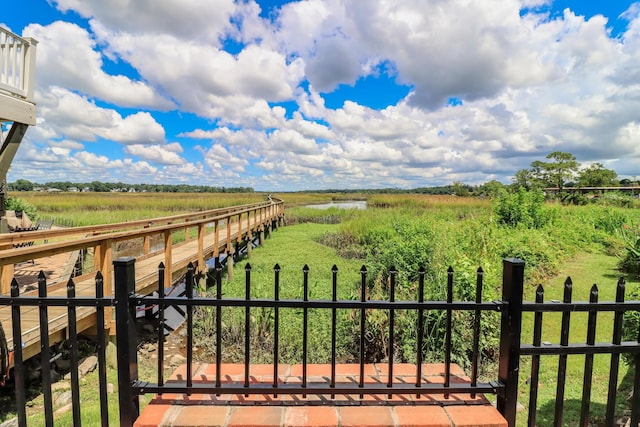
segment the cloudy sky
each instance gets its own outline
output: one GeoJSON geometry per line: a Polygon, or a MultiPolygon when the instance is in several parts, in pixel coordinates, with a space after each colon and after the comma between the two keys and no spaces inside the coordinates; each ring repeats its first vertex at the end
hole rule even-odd
{"type": "Polygon", "coordinates": [[[257,0],[22,0],[3,3],[0,26],[38,40],[36,90],[38,125],[29,129],[9,173],[8,180],[26,179],[41,183],[49,181],[205,184],[215,186],[249,186],[261,191],[436,186],[458,181],[476,185],[494,179],[508,184],[516,171],[556,150],[572,152],[584,165],[597,161],[625,176],[640,176],[640,4],[629,1],[541,0],[257,0]]]}

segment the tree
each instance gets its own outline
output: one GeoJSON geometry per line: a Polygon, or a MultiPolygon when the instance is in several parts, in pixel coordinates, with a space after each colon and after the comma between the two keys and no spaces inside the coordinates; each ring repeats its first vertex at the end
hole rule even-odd
{"type": "Polygon", "coordinates": [[[522,169],[516,172],[512,180],[516,189],[523,188],[526,190],[530,190],[547,187],[544,170],[539,165],[540,161],[536,161],[532,163],[532,169],[522,169]]]}
{"type": "Polygon", "coordinates": [[[552,162],[539,162],[546,172],[546,179],[549,184],[556,187],[560,190],[562,190],[566,182],[574,177],[578,170],[580,165],[573,154],[565,152],[556,151],[547,155],[545,158],[555,160],[552,162]]]}
{"type": "Polygon", "coordinates": [[[494,198],[499,196],[502,191],[505,191],[506,187],[504,184],[496,180],[492,180],[479,186],[477,190],[477,194],[480,195],[486,196],[490,198],[494,198]]]}
{"type": "Polygon", "coordinates": [[[594,187],[617,186],[620,184],[617,180],[617,173],[614,171],[606,168],[600,163],[595,163],[587,168],[581,170],[578,174],[578,184],[582,187],[594,187]]]}
{"type": "Polygon", "coordinates": [[[33,183],[27,180],[23,179],[18,179],[18,180],[10,186],[16,191],[32,191],[34,187],[33,183]]]}
{"type": "Polygon", "coordinates": [[[454,195],[464,197],[469,196],[470,192],[468,186],[467,187],[464,183],[457,181],[453,183],[453,193],[454,195]]]}

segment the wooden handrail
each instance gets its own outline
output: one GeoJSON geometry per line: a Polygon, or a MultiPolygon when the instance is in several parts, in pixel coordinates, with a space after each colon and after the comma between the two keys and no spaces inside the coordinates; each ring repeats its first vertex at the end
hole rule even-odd
{"type": "Polygon", "coordinates": [[[198,219],[205,219],[214,216],[222,216],[228,213],[236,213],[242,209],[253,209],[260,207],[268,206],[271,202],[262,202],[256,203],[215,209],[193,213],[183,214],[165,217],[161,217],[118,223],[97,225],[23,232],[9,233],[0,234],[0,247],[31,241],[49,240],[56,238],[64,238],[98,234],[105,233],[113,233],[121,231],[147,227],[148,229],[151,223],[153,225],[171,224],[179,221],[188,222],[192,225],[196,225],[198,219]]]}
{"type": "MultiPolygon", "coordinates": [[[[171,264],[172,232],[198,227],[198,252],[196,256],[200,269],[204,269],[204,234],[207,224],[214,224],[215,240],[214,256],[218,256],[219,233],[221,225],[225,227],[227,236],[231,235],[231,224],[237,225],[238,239],[252,231],[248,220],[242,222],[242,215],[259,217],[263,223],[281,217],[284,212],[284,202],[277,198],[270,201],[193,213],[123,223],[62,229],[3,234],[0,238],[0,247],[5,247],[0,252],[0,270],[1,294],[7,294],[12,276],[14,265],[18,263],[83,249],[94,248],[94,265],[103,272],[105,280],[105,294],[111,291],[111,266],[112,248],[115,243],[142,238],[146,249],[149,236],[163,234],[166,274],[171,279],[171,264]],[[18,248],[12,248],[12,244],[25,241],[48,240],[55,238],[57,241],[18,248]]],[[[226,238],[227,255],[233,250],[230,239],[226,238]]]]}

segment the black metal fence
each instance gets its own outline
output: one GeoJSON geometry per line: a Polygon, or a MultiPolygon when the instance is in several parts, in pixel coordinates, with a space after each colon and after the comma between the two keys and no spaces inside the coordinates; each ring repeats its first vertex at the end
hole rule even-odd
{"type": "MultiPolygon", "coordinates": [[[[215,297],[195,297],[193,291],[196,279],[193,266],[189,267],[186,279],[186,299],[164,295],[162,264],[159,270],[158,297],[135,295],[135,259],[123,258],[114,262],[116,298],[103,297],[101,274],[96,275],[96,298],[76,297],[73,281],[69,281],[67,298],[48,297],[44,275],[40,276],[38,297],[19,297],[17,283],[12,284],[12,296],[0,298],[0,304],[12,305],[13,337],[20,337],[20,306],[39,306],[42,350],[41,360],[50,360],[48,340],[48,307],[66,306],[68,311],[70,344],[77,345],[75,326],[76,310],[83,307],[95,307],[98,325],[104,324],[104,308],[115,306],[118,370],[119,417],[121,426],[131,426],[139,414],[139,396],[149,393],[263,394],[326,395],[414,394],[487,393],[496,395],[498,409],[512,427],[516,423],[520,362],[523,356],[531,357],[531,372],[528,423],[535,426],[540,356],[559,355],[554,425],[562,425],[567,355],[585,354],[584,382],[581,412],[581,426],[588,425],[593,358],[594,354],[611,354],[611,362],[606,425],[613,425],[620,354],[631,353],[639,367],[640,340],[622,342],[622,317],[625,311],[640,311],[640,301],[624,301],[624,280],[618,281],[616,302],[598,302],[595,287],[589,302],[571,302],[571,280],[565,284],[564,302],[543,302],[543,290],[539,287],[535,302],[523,302],[524,261],[506,258],[503,263],[502,300],[482,302],[483,271],[477,270],[475,301],[453,301],[453,270],[449,270],[446,288],[446,301],[424,301],[425,273],[420,271],[416,299],[412,301],[396,301],[396,271],[391,269],[388,285],[388,300],[367,300],[367,270],[361,269],[362,291],[357,300],[337,300],[337,268],[333,269],[332,300],[310,300],[308,296],[308,267],[303,269],[303,299],[280,299],[280,267],[274,267],[273,299],[251,298],[251,270],[247,267],[245,299],[223,297],[222,267],[218,263],[213,272],[215,279],[215,297]],[[394,354],[393,345],[388,346],[388,383],[368,383],[364,381],[365,351],[365,322],[371,310],[381,310],[388,314],[388,342],[394,343],[396,311],[415,311],[417,324],[415,363],[416,384],[393,383],[394,354]],[[278,383],[280,308],[294,308],[302,313],[303,376],[300,384],[278,383]],[[249,367],[251,359],[249,314],[252,308],[271,308],[273,312],[273,384],[254,383],[249,380],[249,367]],[[308,313],[310,309],[328,310],[331,314],[331,376],[328,384],[309,383],[307,376],[308,313]],[[163,309],[177,305],[186,307],[187,349],[185,381],[164,381],[164,344],[163,309]],[[359,314],[359,382],[347,385],[336,382],[336,312],[343,308],[359,314]],[[222,311],[229,307],[245,309],[244,381],[235,383],[224,382],[221,375],[222,356],[222,311]],[[192,382],[194,307],[215,307],[215,379],[210,383],[192,382]],[[138,378],[136,308],[142,305],[157,305],[159,310],[157,382],[152,383],[138,378]],[[446,327],[444,355],[445,376],[442,385],[422,381],[424,315],[433,310],[444,311],[446,327]],[[450,377],[454,312],[470,312],[473,322],[473,338],[470,383],[451,382],[450,377]],[[499,312],[501,317],[498,374],[494,381],[482,382],[477,378],[482,316],[488,312],[499,312]],[[542,315],[551,312],[562,312],[561,338],[558,344],[541,343],[542,315]],[[587,312],[589,316],[589,335],[584,343],[568,343],[571,312],[587,312]],[[607,343],[594,343],[597,313],[614,312],[613,339],[607,343]],[[532,344],[521,344],[522,318],[525,312],[534,312],[534,335],[532,344]]],[[[25,375],[20,340],[15,340],[14,348],[16,394],[19,425],[26,425],[24,382],[25,375]]],[[[104,331],[98,326],[99,381],[102,425],[108,425],[108,414],[104,331]]],[[[79,381],[77,375],[77,353],[72,350],[71,375],[74,425],[80,425],[79,381]]],[[[48,363],[42,363],[46,425],[53,425],[53,408],[48,363]]],[[[632,426],[640,422],[640,386],[636,386],[630,401],[632,426]]],[[[640,368],[636,373],[634,384],[640,384],[640,368]]]]}

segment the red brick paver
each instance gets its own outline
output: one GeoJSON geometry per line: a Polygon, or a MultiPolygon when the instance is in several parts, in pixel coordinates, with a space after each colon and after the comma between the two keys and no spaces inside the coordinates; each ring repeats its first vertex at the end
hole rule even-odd
{"type": "Polygon", "coordinates": [[[265,426],[274,427],[278,427],[282,425],[283,414],[285,408],[280,406],[268,406],[248,406],[234,407],[227,425],[229,427],[261,427],[265,426]]]}
{"type": "Polygon", "coordinates": [[[445,408],[455,426],[458,427],[507,427],[507,424],[505,420],[497,411],[493,406],[451,406],[445,408]]]}
{"type": "Polygon", "coordinates": [[[450,426],[451,424],[450,419],[442,406],[422,406],[418,407],[414,406],[395,406],[395,413],[398,425],[398,426],[409,427],[433,427],[450,426]]]}
{"type": "Polygon", "coordinates": [[[169,425],[176,427],[196,427],[205,425],[207,426],[224,427],[227,423],[227,419],[230,408],[225,406],[200,406],[193,405],[184,407],[170,420],[164,420],[164,422],[170,423],[169,425]]]}
{"type": "Polygon", "coordinates": [[[349,407],[340,407],[339,410],[341,422],[341,426],[346,427],[380,427],[395,426],[396,424],[391,410],[392,406],[351,406],[349,407]]]}
{"type": "Polygon", "coordinates": [[[287,407],[285,411],[285,417],[282,425],[291,426],[324,427],[332,427],[338,425],[338,411],[336,407],[332,406],[301,406],[299,407],[287,407]]]}
{"type": "MultiPolygon", "coordinates": [[[[194,394],[190,396],[167,393],[153,399],[135,423],[136,427],[164,426],[168,427],[185,426],[257,427],[270,426],[323,427],[327,426],[360,427],[392,426],[397,427],[506,427],[506,421],[483,395],[478,394],[473,400],[469,394],[452,394],[446,400],[442,394],[423,394],[418,398],[416,394],[386,395],[346,395],[289,395],[285,394],[227,395],[194,394]]],[[[398,364],[393,366],[392,380],[396,384],[416,384],[416,365],[398,364]]],[[[360,365],[336,364],[336,383],[359,384],[360,365]]],[[[302,383],[302,365],[279,365],[278,370],[278,384],[302,383]]],[[[241,385],[244,381],[244,365],[222,364],[221,369],[221,382],[241,385]]],[[[365,368],[365,383],[388,383],[388,364],[367,364],[365,368]]],[[[307,365],[308,386],[315,382],[327,385],[331,375],[331,365],[307,365]]],[[[250,370],[250,383],[273,384],[273,365],[251,365],[250,370]]],[[[192,366],[193,383],[212,383],[216,376],[215,364],[198,364],[192,366]]],[[[444,364],[422,366],[422,383],[444,383],[444,364]]],[[[456,365],[451,365],[451,383],[470,382],[464,372],[456,365]]],[[[168,382],[185,380],[186,366],[180,366],[168,382]]]]}

